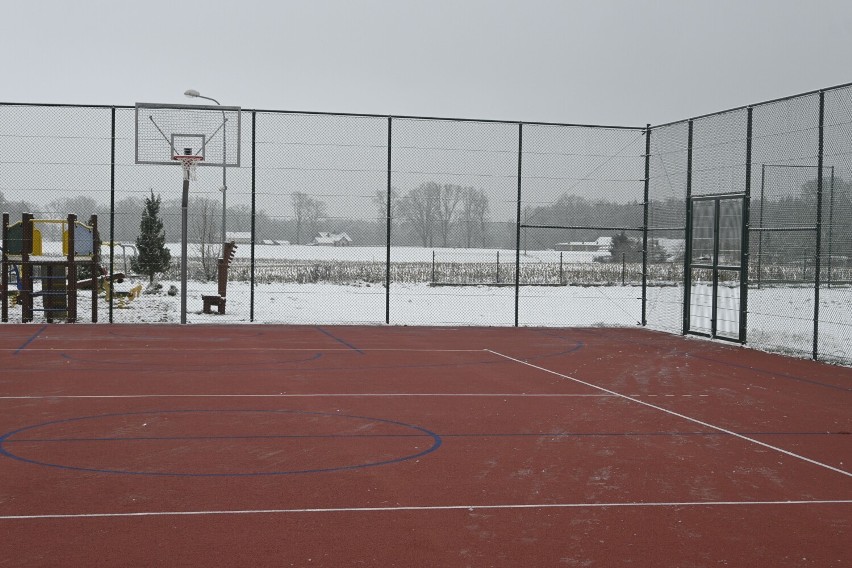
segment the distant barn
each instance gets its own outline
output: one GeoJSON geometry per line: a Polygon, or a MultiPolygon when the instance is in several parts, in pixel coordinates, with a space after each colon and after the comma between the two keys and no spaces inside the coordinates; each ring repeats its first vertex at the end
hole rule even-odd
{"type": "Polygon", "coordinates": [[[590,252],[608,253],[612,243],[612,237],[599,237],[597,240],[588,242],[577,242],[557,243],[554,247],[555,250],[560,251],[590,252]]]}
{"type": "Polygon", "coordinates": [[[236,244],[251,244],[251,232],[240,232],[228,231],[226,234],[226,242],[230,242],[232,241],[236,244]]]}
{"type": "Polygon", "coordinates": [[[350,246],[352,242],[352,240],[347,233],[341,233],[319,232],[310,245],[317,246],[331,246],[335,247],[350,246]]]}

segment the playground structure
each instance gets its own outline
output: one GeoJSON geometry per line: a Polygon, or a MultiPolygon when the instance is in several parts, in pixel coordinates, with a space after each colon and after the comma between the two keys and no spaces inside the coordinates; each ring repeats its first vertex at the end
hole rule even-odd
{"type": "Polygon", "coordinates": [[[10,225],[8,213],[4,213],[2,219],[2,281],[0,285],[0,299],[2,303],[2,322],[9,322],[9,300],[21,304],[21,318],[24,323],[33,321],[35,312],[43,312],[47,323],[62,320],[71,323],[78,321],[77,293],[79,289],[91,288],[91,322],[98,322],[97,305],[99,282],[106,279],[102,273],[100,262],[100,242],[97,226],[97,215],[92,215],[88,225],[78,222],[75,214],[69,214],[66,219],[35,219],[31,213],[23,213],[21,222],[10,225]],[[39,224],[61,224],[63,233],[62,244],[62,256],[43,254],[42,235],[39,224]],[[10,275],[16,275],[16,290],[10,291],[10,275]],[[36,307],[35,298],[42,298],[41,308],[36,307]],[[77,280],[81,274],[89,276],[88,280],[77,280]]]}
{"type": "Polygon", "coordinates": [[[228,270],[236,251],[237,247],[234,241],[224,243],[222,257],[217,260],[217,273],[218,295],[202,295],[203,307],[203,313],[208,314],[212,314],[212,307],[216,306],[218,314],[225,314],[226,295],[228,275],[228,270]]]}

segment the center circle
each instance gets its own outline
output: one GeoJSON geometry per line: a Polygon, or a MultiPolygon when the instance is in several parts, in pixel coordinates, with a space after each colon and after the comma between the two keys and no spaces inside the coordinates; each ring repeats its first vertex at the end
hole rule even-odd
{"type": "Polygon", "coordinates": [[[438,449],[442,442],[440,435],[418,426],[388,419],[327,412],[292,410],[161,410],[76,417],[28,426],[0,435],[0,455],[31,464],[71,470],[133,475],[219,477],[282,475],[331,472],[379,466],[414,460],[438,449]]]}

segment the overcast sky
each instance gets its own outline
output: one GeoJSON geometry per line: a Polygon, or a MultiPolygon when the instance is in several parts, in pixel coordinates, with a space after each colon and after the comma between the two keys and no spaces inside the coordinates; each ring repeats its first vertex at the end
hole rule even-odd
{"type": "Polygon", "coordinates": [[[637,126],[662,123],[852,81],[852,0],[190,0],[74,0],[3,0],[0,24],[0,102],[20,102],[131,105],[137,102],[191,103],[182,93],[191,87],[226,104],[248,108],[473,118],[637,126]]]}

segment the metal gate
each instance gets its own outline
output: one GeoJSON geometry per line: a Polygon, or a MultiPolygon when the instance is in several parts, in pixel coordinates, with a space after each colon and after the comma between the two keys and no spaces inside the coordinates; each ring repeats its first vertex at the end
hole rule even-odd
{"type": "Polygon", "coordinates": [[[746,316],[747,274],[744,248],[744,194],[733,195],[693,197],[688,215],[689,243],[687,250],[687,269],[684,302],[684,333],[745,343],[746,316]]]}

